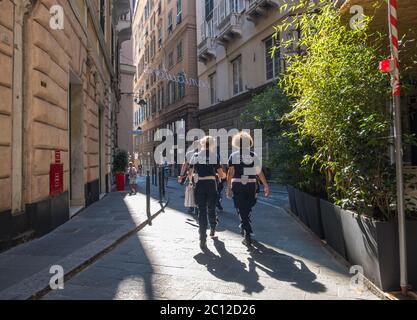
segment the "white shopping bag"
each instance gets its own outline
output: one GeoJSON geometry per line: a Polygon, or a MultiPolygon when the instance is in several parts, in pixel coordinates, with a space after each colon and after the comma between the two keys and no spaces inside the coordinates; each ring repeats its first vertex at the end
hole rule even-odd
{"type": "Polygon", "coordinates": [[[185,189],[185,196],[184,205],[186,208],[190,208],[195,207],[195,200],[194,187],[191,185],[187,185],[185,189]]]}

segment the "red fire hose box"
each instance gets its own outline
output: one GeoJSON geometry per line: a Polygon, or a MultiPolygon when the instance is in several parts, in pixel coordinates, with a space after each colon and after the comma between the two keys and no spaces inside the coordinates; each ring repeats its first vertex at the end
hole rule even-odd
{"type": "Polygon", "coordinates": [[[123,173],[117,173],[116,176],[116,190],[119,191],[124,191],[125,187],[125,174],[123,173]]]}

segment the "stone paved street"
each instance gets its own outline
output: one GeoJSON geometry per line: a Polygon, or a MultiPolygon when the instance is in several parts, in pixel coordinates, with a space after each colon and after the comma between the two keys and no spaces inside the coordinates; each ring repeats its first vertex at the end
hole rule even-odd
{"type": "Polygon", "coordinates": [[[378,299],[367,290],[350,289],[350,276],[345,267],[341,264],[314,238],[299,225],[289,214],[279,207],[286,205],[286,198],[282,189],[274,189],[270,200],[261,199],[253,215],[255,237],[257,241],[250,252],[242,245],[238,227],[238,219],[229,200],[224,201],[225,212],[219,214],[220,222],[217,237],[208,240],[209,253],[205,254],[201,252],[198,245],[197,224],[195,216],[184,213],[182,187],[170,180],[168,190],[170,201],[168,208],[154,220],[152,226],[147,226],[118,246],[108,254],[66,282],[64,290],[52,291],[42,298],[47,299],[253,299],[378,299]]]}
{"type": "MultiPolygon", "coordinates": [[[[0,299],[27,299],[33,294],[48,286],[51,275],[49,272],[52,265],[61,265],[66,273],[79,266],[113,244],[119,239],[142,225],[147,221],[145,196],[141,194],[134,196],[129,196],[125,193],[112,193],[95,203],[55,230],[41,238],[23,244],[0,254],[0,299]]],[[[161,207],[155,198],[156,192],[155,187],[152,191],[153,197],[151,203],[151,213],[156,213],[161,207]]]]}

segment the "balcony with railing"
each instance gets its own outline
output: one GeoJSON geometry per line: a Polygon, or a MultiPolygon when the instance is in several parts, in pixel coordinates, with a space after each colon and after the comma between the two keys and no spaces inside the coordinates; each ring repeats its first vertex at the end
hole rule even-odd
{"type": "Polygon", "coordinates": [[[267,15],[269,10],[270,11],[275,10],[276,8],[280,6],[280,0],[248,0],[248,7],[246,11],[247,17],[247,19],[251,21],[256,23],[262,17],[267,15]]]}
{"type": "Polygon", "coordinates": [[[198,57],[200,61],[206,63],[210,59],[216,57],[216,47],[214,27],[213,20],[208,21],[204,21],[201,26],[201,40],[197,47],[198,51],[198,57]]]}
{"type": "Polygon", "coordinates": [[[235,36],[241,36],[242,32],[243,17],[242,12],[244,8],[244,0],[220,0],[219,4],[216,11],[217,15],[217,38],[222,45],[231,41],[235,36]]]}

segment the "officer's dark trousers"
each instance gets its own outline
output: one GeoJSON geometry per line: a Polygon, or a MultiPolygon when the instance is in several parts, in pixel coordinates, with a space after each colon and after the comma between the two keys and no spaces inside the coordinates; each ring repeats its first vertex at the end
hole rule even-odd
{"type": "Polygon", "coordinates": [[[252,233],[251,222],[251,212],[253,207],[256,203],[256,183],[248,183],[244,185],[239,182],[235,182],[232,186],[234,205],[240,217],[242,230],[246,231],[246,233],[252,233]]]}
{"type": "Polygon", "coordinates": [[[225,183],[221,182],[219,183],[218,184],[218,188],[216,205],[219,206],[221,205],[222,197],[222,192],[224,188],[224,184],[225,183]]]}
{"type": "Polygon", "coordinates": [[[216,227],[217,223],[217,220],[215,208],[217,197],[217,193],[216,182],[213,180],[201,180],[197,182],[195,192],[196,202],[199,209],[199,228],[200,240],[204,240],[207,236],[206,231],[207,231],[208,221],[211,227],[216,227]]]}

